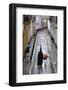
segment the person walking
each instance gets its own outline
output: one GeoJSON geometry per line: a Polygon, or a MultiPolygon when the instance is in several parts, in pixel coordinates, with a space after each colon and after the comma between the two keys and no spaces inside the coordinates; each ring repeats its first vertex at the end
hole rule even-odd
{"type": "Polygon", "coordinates": [[[25,57],[26,61],[30,62],[30,43],[28,42],[25,52],[25,57]]]}
{"type": "Polygon", "coordinates": [[[43,61],[43,54],[41,46],[40,45],[40,50],[38,54],[38,60],[37,65],[42,65],[43,61]]]}

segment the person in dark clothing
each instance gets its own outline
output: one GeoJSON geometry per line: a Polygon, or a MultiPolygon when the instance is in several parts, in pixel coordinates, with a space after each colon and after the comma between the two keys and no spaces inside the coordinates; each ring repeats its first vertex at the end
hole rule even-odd
{"type": "Polygon", "coordinates": [[[43,61],[43,55],[42,48],[40,46],[40,50],[38,54],[38,60],[37,65],[42,65],[43,61]]]}
{"type": "Polygon", "coordinates": [[[30,43],[28,41],[27,47],[25,52],[28,53],[29,53],[30,43]]]}
{"type": "Polygon", "coordinates": [[[30,47],[30,43],[28,42],[27,46],[24,53],[24,58],[26,58],[26,54],[30,53],[29,52],[30,47]]]}

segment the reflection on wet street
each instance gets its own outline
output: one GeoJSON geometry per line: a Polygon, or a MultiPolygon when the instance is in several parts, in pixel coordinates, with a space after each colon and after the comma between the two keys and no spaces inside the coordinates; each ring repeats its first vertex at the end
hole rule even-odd
{"type": "Polygon", "coordinates": [[[47,29],[43,29],[45,30],[41,30],[37,32],[35,45],[32,59],[31,63],[27,64],[29,65],[28,67],[25,63],[26,68],[27,66],[29,70],[27,70],[28,72],[28,74],[43,74],[56,73],[56,67],[53,66],[53,61],[55,61],[50,59],[54,59],[51,57],[53,57],[52,48],[54,47],[54,51],[57,55],[57,51],[54,44],[51,39],[48,33],[47,29]],[[44,58],[43,61],[42,65],[37,66],[39,65],[37,65],[38,53],[40,49],[40,44],[42,48],[43,55],[47,54],[49,57],[45,60],[44,58]],[[52,46],[53,44],[53,47],[52,46]]]}
{"type": "Polygon", "coordinates": [[[34,51],[33,60],[30,71],[31,74],[44,73],[42,74],[47,73],[51,73],[52,71],[51,65],[50,58],[49,58],[46,60],[43,59],[43,63],[42,66],[37,66],[37,59],[38,53],[40,49],[40,44],[42,46],[42,50],[43,54],[47,54],[49,57],[49,50],[51,50],[51,46],[50,48],[51,44],[50,37],[48,37],[48,34],[46,30],[41,30],[43,31],[39,31],[37,34],[35,47],[34,51]],[[49,42],[48,43],[48,41],[49,41],[49,42]]]}
{"type": "Polygon", "coordinates": [[[46,74],[57,73],[57,16],[48,16],[32,15],[23,15],[23,68],[22,66],[23,73],[24,75],[39,74],[46,74]],[[39,55],[39,51],[41,52],[39,55]],[[47,59],[46,57],[47,55],[47,59]]]}

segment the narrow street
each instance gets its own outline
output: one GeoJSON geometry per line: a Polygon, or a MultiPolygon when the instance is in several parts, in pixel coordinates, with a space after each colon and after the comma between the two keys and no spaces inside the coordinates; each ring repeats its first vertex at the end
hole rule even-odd
{"type": "MultiPolygon", "coordinates": [[[[34,50],[32,61],[32,63],[30,69],[29,74],[39,74],[37,73],[42,74],[55,73],[53,69],[53,66],[51,64],[50,51],[51,53],[51,42],[53,44],[47,31],[48,30],[40,30],[42,31],[38,31],[36,38],[36,40],[34,50]],[[43,59],[43,63],[42,66],[38,67],[37,65],[37,61],[38,53],[40,49],[40,44],[42,47],[43,54],[46,54],[50,57],[46,60],[43,59]]],[[[56,51],[56,48],[53,50],[56,51]]]]}
{"type": "Polygon", "coordinates": [[[28,17],[30,18],[30,16],[27,15],[27,17],[25,14],[24,19],[25,17],[24,21],[25,20],[24,24],[25,22],[24,26],[25,25],[23,33],[24,36],[23,39],[24,37],[23,42],[23,50],[24,48],[23,55],[24,55],[23,62],[23,73],[24,75],[39,74],[52,74],[57,73],[57,17],[47,16],[31,16],[31,18],[32,19],[28,19],[28,17]],[[40,50],[40,46],[42,48],[43,58],[43,60],[42,65],[37,65],[38,63],[38,54],[40,50]],[[45,54],[46,55],[49,57],[46,59],[44,59],[45,54]],[[27,21],[30,21],[30,23],[28,22],[27,24],[27,21]]]}

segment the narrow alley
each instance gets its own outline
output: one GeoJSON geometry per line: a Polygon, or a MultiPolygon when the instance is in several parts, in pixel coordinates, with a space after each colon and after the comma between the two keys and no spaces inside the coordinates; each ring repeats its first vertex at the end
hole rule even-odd
{"type": "MultiPolygon", "coordinates": [[[[53,29],[50,27],[49,29],[49,25],[47,29],[44,24],[44,26],[41,26],[45,28],[40,28],[38,31],[37,27],[38,29],[38,23],[36,28],[36,30],[37,28],[36,33],[33,37],[31,42],[30,43],[30,47],[28,55],[27,53],[23,61],[23,74],[26,75],[30,74],[28,75],[33,74],[46,74],[57,73],[57,51],[56,42],[56,38],[54,41],[53,38],[51,35],[50,31],[48,30],[53,29]],[[40,50],[40,46],[41,46],[43,54],[43,55],[47,55],[49,57],[47,59],[43,58],[43,62],[41,66],[39,66],[37,65],[38,59],[38,53],[40,50]]],[[[55,32],[56,27],[54,24],[55,28],[53,28],[54,30],[55,32]]],[[[55,34],[54,36],[56,37],[55,34]]]]}
{"type": "MultiPolygon", "coordinates": [[[[38,32],[36,37],[36,41],[35,45],[34,52],[32,60],[32,62],[30,70],[30,74],[36,74],[41,73],[43,74],[48,73],[46,74],[50,73],[54,73],[55,72],[52,65],[51,64],[50,52],[51,54],[50,50],[51,52],[51,44],[52,42],[48,34],[47,30],[42,30],[38,32]],[[37,61],[38,53],[40,49],[40,44],[42,46],[42,50],[43,54],[47,54],[49,57],[47,60],[43,59],[43,63],[42,66],[38,67],[37,65],[37,61]]],[[[56,47],[54,50],[56,51],[56,47]]]]}

